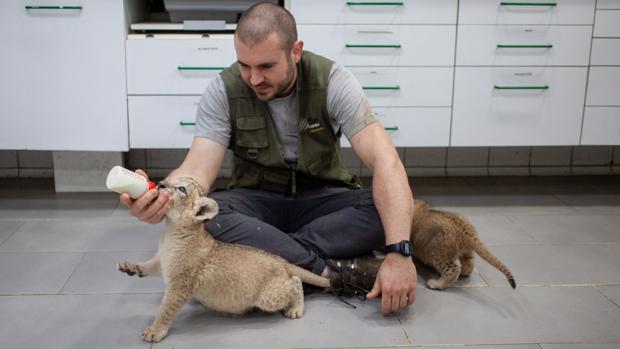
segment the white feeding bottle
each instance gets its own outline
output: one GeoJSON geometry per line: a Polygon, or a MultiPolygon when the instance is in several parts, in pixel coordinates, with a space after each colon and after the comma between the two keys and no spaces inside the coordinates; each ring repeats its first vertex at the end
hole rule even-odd
{"type": "Polygon", "coordinates": [[[115,166],[110,171],[107,177],[106,186],[109,190],[116,192],[120,194],[124,193],[128,193],[131,198],[136,199],[143,195],[147,191],[156,187],[154,183],[148,180],[144,177],[136,173],[119,166],[115,166]]]}

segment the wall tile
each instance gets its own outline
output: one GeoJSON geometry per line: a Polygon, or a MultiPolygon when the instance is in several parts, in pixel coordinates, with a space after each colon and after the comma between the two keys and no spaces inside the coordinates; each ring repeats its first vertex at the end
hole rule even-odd
{"type": "Polygon", "coordinates": [[[146,157],[146,149],[131,149],[126,155],[126,162],[125,166],[131,169],[138,169],[147,170],[146,162],[147,164],[146,157]]]}
{"type": "Polygon", "coordinates": [[[589,165],[610,165],[612,160],[613,146],[582,146],[580,147],[576,147],[573,149],[572,162],[572,166],[589,165]]]}
{"type": "Polygon", "coordinates": [[[187,153],[188,149],[146,149],[147,168],[151,169],[155,168],[168,169],[174,169],[180,166],[185,157],[187,153]]]}
{"type": "Polygon", "coordinates": [[[33,168],[20,168],[18,174],[19,178],[53,178],[54,176],[54,172],[53,168],[43,168],[39,169],[33,168]]]}
{"type": "Polygon", "coordinates": [[[17,151],[11,150],[10,150],[0,150],[0,168],[18,168],[17,151]]]}
{"type": "Polygon", "coordinates": [[[574,166],[570,168],[573,175],[609,175],[613,174],[611,166],[574,166]]]}
{"type": "Polygon", "coordinates": [[[446,167],[407,167],[406,170],[408,176],[413,177],[446,177],[446,167]]]}
{"type": "Polygon", "coordinates": [[[447,157],[447,163],[448,167],[484,167],[488,165],[489,148],[485,147],[465,147],[463,148],[448,148],[447,157]]]}
{"type": "Polygon", "coordinates": [[[567,166],[565,167],[557,166],[559,167],[544,167],[540,166],[542,167],[531,167],[530,170],[531,175],[536,176],[566,176],[571,175],[571,168],[567,166]]]}
{"type": "Polygon", "coordinates": [[[17,152],[18,160],[20,168],[53,168],[53,153],[50,151],[30,151],[22,150],[17,152]]]}
{"type": "Polygon", "coordinates": [[[0,178],[17,178],[18,176],[18,170],[17,168],[11,169],[4,169],[0,168],[0,178]]]}
{"type": "Polygon", "coordinates": [[[447,158],[448,148],[442,147],[431,147],[427,148],[409,148],[405,149],[405,166],[418,168],[421,167],[445,167],[447,158]]]}
{"type": "Polygon", "coordinates": [[[493,167],[497,167],[504,166],[510,167],[529,166],[530,158],[530,147],[493,147],[489,149],[489,166],[493,167]]]}
{"type": "Polygon", "coordinates": [[[530,176],[530,167],[489,167],[488,170],[490,176],[530,176]]]}
{"type": "Polygon", "coordinates": [[[473,176],[488,176],[488,168],[484,167],[447,167],[446,172],[447,176],[462,176],[466,177],[473,176]]]}
{"type": "Polygon", "coordinates": [[[552,166],[569,166],[571,162],[572,147],[532,147],[531,153],[531,157],[530,166],[539,166],[543,167],[552,166]]]}

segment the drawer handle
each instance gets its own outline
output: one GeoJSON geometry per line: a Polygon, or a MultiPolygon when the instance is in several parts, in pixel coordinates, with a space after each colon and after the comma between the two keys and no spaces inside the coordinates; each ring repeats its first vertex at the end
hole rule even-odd
{"type": "Polygon", "coordinates": [[[350,1],[346,2],[347,6],[404,6],[404,2],[357,2],[350,1]]]}
{"type": "Polygon", "coordinates": [[[396,86],[398,85],[394,86],[362,86],[362,89],[365,90],[400,90],[400,86],[396,86]]]}
{"type": "Polygon", "coordinates": [[[384,127],[385,130],[389,132],[399,131],[399,127],[397,126],[393,126],[391,127],[384,127]]]}
{"type": "Polygon", "coordinates": [[[196,124],[195,122],[181,121],[179,123],[180,126],[195,126],[196,124]]]}
{"type": "Polygon", "coordinates": [[[43,6],[35,5],[29,5],[25,6],[26,11],[27,10],[77,10],[81,11],[82,10],[82,6],[53,6],[41,5],[43,6]]]}
{"type": "Polygon", "coordinates": [[[346,49],[347,48],[401,48],[403,47],[399,44],[345,44],[346,49]]]}
{"type": "Polygon", "coordinates": [[[546,90],[550,89],[548,85],[538,86],[502,86],[496,85],[493,87],[497,90],[546,90]]]}
{"type": "Polygon", "coordinates": [[[543,6],[552,7],[557,6],[557,3],[553,2],[540,3],[532,2],[502,2],[501,1],[500,6],[543,6]]]}
{"type": "Polygon", "coordinates": [[[192,66],[178,66],[177,69],[180,70],[222,70],[227,69],[224,67],[210,67],[192,66]]]}
{"type": "Polygon", "coordinates": [[[553,44],[522,44],[524,45],[516,44],[499,44],[498,43],[497,48],[531,48],[535,49],[544,48],[553,48],[553,44]]]}

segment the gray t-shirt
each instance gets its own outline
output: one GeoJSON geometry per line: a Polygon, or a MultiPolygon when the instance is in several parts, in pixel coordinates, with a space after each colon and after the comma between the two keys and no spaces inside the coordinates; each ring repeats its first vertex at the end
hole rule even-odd
{"type": "MultiPolygon", "coordinates": [[[[340,64],[334,63],[330,72],[327,90],[327,110],[335,134],[341,131],[349,139],[358,132],[368,125],[376,121],[362,87],[353,75],[340,64]]],[[[232,132],[228,100],[223,81],[219,75],[209,83],[202,96],[196,114],[196,137],[204,137],[228,147],[232,132]]],[[[290,162],[296,162],[298,158],[298,118],[296,98],[296,94],[294,93],[286,97],[274,99],[267,103],[282,149],[284,159],[290,162]]]]}

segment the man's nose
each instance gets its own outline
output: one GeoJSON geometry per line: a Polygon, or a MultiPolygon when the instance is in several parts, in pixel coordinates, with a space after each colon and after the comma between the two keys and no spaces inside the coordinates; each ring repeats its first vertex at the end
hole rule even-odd
{"type": "Polygon", "coordinates": [[[252,70],[250,73],[250,83],[251,85],[256,86],[260,84],[264,81],[264,78],[262,74],[256,70],[252,70]]]}

